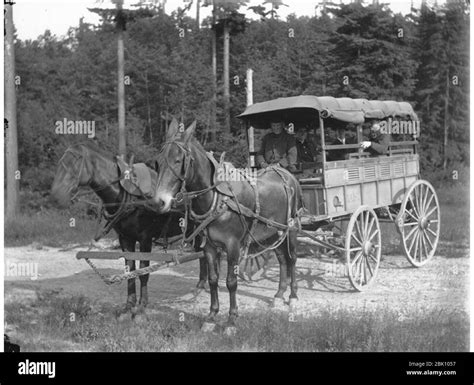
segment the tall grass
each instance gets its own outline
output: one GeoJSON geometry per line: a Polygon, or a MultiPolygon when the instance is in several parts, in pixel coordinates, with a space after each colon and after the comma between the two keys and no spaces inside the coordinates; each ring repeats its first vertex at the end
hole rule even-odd
{"type": "Polygon", "coordinates": [[[131,320],[119,322],[114,315],[114,309],[109,305],[92,304],[83,296],[61,297],[55,293],[40,296],[33,306],[5,305],[6,323],[17,325],[18,331],[13,340],[22,346],[22,351],[66,350],[87,351],[285,351],[293,352],[304,351],[326,352],[345,351],[468,351],[469,319],[468,314],[437,309],[411,311],[409,318],[402,312],[388,308],[351,310],[324,308],[312,317],[297,316],[292,320],[287,313],[277,313],[267,310],[246,313],[238,319],[236,336],[230,337],[222,333],[223,325],[218,326],[217,332],[207,333],[200,331],[202,319],[193,315],[180,313],[171,309],[163,309],[148,316],[146,321],[138,323],[131,320]],[[72,322],[71,314],[76,314],[72,322]],[[33,318],[37,323],[31,324],[33,318]]]}
{"type": "Polygon", "coordinates": [[[19,215],[14,219],[6,221],[5,226],[5,246],[21,246],[33,243],[37,243],[48,246],[58,247],[73,243],[84,243],[89,241],[94,237],[96,226],[96,220],[86,218],[74,217],[75,223],[74,227],[70,226],[71,215],[65,212],[51,211],[47,212],[40,212],[36,214],[29,214],[23,213],[19,215]]]}

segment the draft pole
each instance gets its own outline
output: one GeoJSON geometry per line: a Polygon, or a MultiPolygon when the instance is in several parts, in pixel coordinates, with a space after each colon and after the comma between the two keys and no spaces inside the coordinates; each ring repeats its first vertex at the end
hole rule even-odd
{"type": "MultiPolygon", "coordinates": [[[[256,155],[255,151],[254,130],[253,126],[249,124],[248,127],[248,133],[249,155],[249,165],[252,169],[256,167],[255,156],[256,155]]],[[[253,69],[247,69],[246,78],[246,87],[247,103],[247,107],[253,104],[253,69]]]]}

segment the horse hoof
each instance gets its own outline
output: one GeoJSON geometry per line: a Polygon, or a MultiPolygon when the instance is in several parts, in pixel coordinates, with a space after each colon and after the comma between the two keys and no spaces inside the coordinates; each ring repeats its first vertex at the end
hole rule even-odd
{"type": "Polygon", "coordinates": [[[117,318],[118,321],[121,322],[125,322],[131,319],[131,314],[127,312],[124,312],[120,314],[117,318]]]}
{"type": "Polygon", "coordinates": [[[272,307],[275,309],[279,309],[283,308],[285,304],[284,305],[284,300],[283,298],[275,297],[274,298],[272,303],[272,307]]]}
{"type": "Polygon", "coordinates": [[[290,298],[289,303],[290,312],[295,312],[297,309],[298,299],[296,298],[290,298]]]}
{"type": "Polygon", "coordinates": [[[206,289],[202,288],[204,287],[196,287],[193,291],[193,295],[196,296],[197,296],[206,289]]]}
{"type": "Polygon", "coordinates": [[[201,328],[201,331],[206,332],[213,332],[215,330],[216,324],[214,323],[208,322],[204,322],[201,328]]]}
{"type": "Polygon", "coordinates": [[[148,318],[145,312],[139,312],[141,313],[137,313],[133,318],[134,322],[138,323],[139,324],[143,324],[147,322],[148,322],[148,318]]]}
{"type": "Polygon", "coordinates": [[[235,336],[237,331],[237,328],[234,326],[227,326],[226,328],[225,326],[224,334],[229,337],[235,336]]]}

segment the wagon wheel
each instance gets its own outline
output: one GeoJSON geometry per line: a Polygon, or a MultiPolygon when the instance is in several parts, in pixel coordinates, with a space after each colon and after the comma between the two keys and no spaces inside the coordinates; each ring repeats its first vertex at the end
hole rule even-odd
{"type": "Polygon", "coordinates": [[[377,274],[380,263],[381,255],[381,233],[378,218],[374,210],[367,206],[361,206],[355,211],[351,217],[347,228],[345,248],[346,248],[346,257],[349,279],[353,287],[358,291],[363,291],[369,287],[373,282],[377,274]]]}
{"type": "Polygon", "coordinates": [[[250,281],[258,279],[265,268],[270,261],[274,257],[274,253],[270,251],[263,254],[255,257],[241,258],[239,262],[239,276],[246,281],[250,281]]]}
{"type": "Polygon", "coordinates": [[[429,182],[422,180],[418,180],[409,188],[403,200],[400,211],[396,219],[397,228],[401,235],[404,252],[409,262],[416,267],[420,267],[429,261],[433,256],[436,250],[440,232],[440,212],[438,199],[435,191],[433,187],[429,182]]]}

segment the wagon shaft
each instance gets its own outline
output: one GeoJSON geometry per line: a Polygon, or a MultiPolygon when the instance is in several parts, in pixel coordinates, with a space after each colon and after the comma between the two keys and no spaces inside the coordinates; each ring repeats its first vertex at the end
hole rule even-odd
{"type": "Polygon", "coordinates": [[[145,261],[168,262],[172,262],[177,260],[181,263],[192,261],[203,257],[203,252],[192,252],[186,253],[181,256],[175,251],[161,252],[159,253],[155,252],[151,253],[143,252],[101,252],[79,251],[76,256],[77,259],[92,259],[113,260],[123,258],[126,260],[141,260],[145,261]]]}

